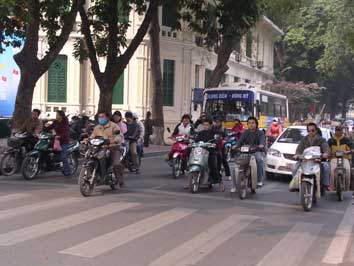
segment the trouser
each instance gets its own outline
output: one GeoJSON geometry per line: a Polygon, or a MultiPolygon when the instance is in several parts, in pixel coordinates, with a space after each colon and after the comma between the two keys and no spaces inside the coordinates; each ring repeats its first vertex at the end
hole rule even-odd
{"type": "Polygon", "coordinates": [[[225,171],[225,174],[228,178],[231,174],[229,164],[227,161],[227,156],[224,148],[221,155],[220,153],[218,156],[218,168],[219,172],[221,169],[221,165],[223,166],[225,171]]]}
{"type": "MultiPolygon", "coordinates": [[[[331,171],[330,164],[329,162],[321,162],[321,184],[326,186],[330,186],[330,175],[331,171]]],[[[294,178],[297,172],[301,165],[301,163],[299,160],[295,165],[293,169],[292,174],[293,178],[294,178]]]]}
{"type": "Polygon", "coordinates": [[[123,181],[124,166],[121,162],[120,158],[121,156],[121,152],[118,150],[113,150],[112,152],[111,150],[111,155],[113,170],[114,174],[118,181],[118,184],[123,184],[124,179],[123,181]]]}
{"type": "Polygon", "coordinates": [[[131,158],[133,165],[134,168],[137,169],[139,168],[138,162],[137,147],[137,142],[135,142],[131,141],[129,144],[129,150],[131,157],[131,158]]]}
{"type": "Polygon", "coordinates": [[[265,173],[264,164],[264,157],[263,152],[255,152],[254,155],[256,160],[257,166],[257,180],[258,182],[262,182],[264,178],[265,173]]]}
{"type": "Polygon", "coordinates": [[[61,160],[63,164],[63,173],[65,176],[69,176],[71,173],[69,164],[68,159],[68,148],[69,144],[61,144],[61,149],[62,147],[61,154],[61,160]]]}
{"type": "Polygon", "coordinates": [[[144,137],[144,145],[145,147],[149,147],[149,140],[150,134],[145,134],[144,137]]]}
{"type": "Polygon", "coordinates": [[[221,178],[220,173],[218,169],[218,166],[217,153],[213,151],[212,150],[209,154],[208,162],[209,170],[209,178],[211,183],[219,183],[221,182],[221,178]]]}

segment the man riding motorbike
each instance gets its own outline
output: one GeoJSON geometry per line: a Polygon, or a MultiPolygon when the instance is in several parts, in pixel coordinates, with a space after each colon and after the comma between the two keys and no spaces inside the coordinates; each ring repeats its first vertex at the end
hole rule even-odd
{"type": "Polygon", "coordinates": [[[134,121],[133,112],[129,111],[125,113],[125,117],[127,126],[127,131],[124,136],[125,137],[125,141],[129,143],[128,146],[128,152],[130,152],[131,159],[133,164],[133,168],[132,170],[136,172],[138,175],[139,171],[139,167],[137,149],[137,142],[140,136],[139,126],[135,120],[134,121]]]}
{"type": "Polygon", "coordinates": [[[121,154],[118,145],[122,144],[122,138],[120,134],[115,134],[120,131],[120,130],[117,124],[110,121],[109,118],[109,114],[103,112],[97,113],[98,121],[98,125],[94,128],[93,132],[90,137],[92,139],[96,137],[102,137],[109,140],[111,148],[110,149],[114,175],[115,175],[118,181],[118,188],[124,185],[123,175],[124,167],[120,160],[121,154]],[[117,144],[116,146],[113,144],[117,144]]]}
{"type": "MultiPolygon", "coordinates": [[[[295,152],[294,159],[298,159],[301,154],[303,154],[304,150],[308,148],[313,146],[317,146],[321,148],[322,157],[327,160],[331,152],[331,151],[326,140],[319,134],[320,130],[316,124],[311,122],[307,125],[307,129],[308,135],[302,139],[295,152]]],[[[329,162],[322,162],[322,176],[322,184],[328,191],[330,184],[330,166],[329,162]]],[[[295,165],[292,175],[294,178],[302,162],[298,161],[295,165]]]]}
{"type": "Polygon", "coordinates": [[[42,131],[43,125],[39,117],[41,113],[42,112],[38,109],[33,109],[30,119],[29,117],[20,128],[19,130],[22,132],[25,132],[29,134],[29,141],[32,147],[34,146],[37,140],[37,138],[36,138],[40,133],[42,131]]]}
{"type": "MultiPolygon", "coordinates": [[[[336,126],[335,129],[335,133],[332,138],[328,140],[328,144],[331,150],[333,156],[337,151],[353,151],[354,153],[354,144],[349,138],[345,137],[343,128],[340,126],[336,126]]],[[[351,163],[352,156],[350,154],[346,154],[343,158],[346,159],[344,165],[345,168],[347,173],[350,173],[348,177],[351,177],[351,163]]],[[[331,176],[333,177],[334,175],[334,171],[336,167],[336,160],[332,160],[331,163],[331,176]]],[[[353,195],[354,197],[354,192],[353,195]]]]}
{"type": "MultiPolygon", "coordinates": [[[[258,187],[263,187],[263,180],[265,172],[264,171],[264,156],[265,140],[265,136],[263,131],[258,129],[258,120],[254,117],[249,117],[247,121],[248,128],[242,135],[240,139],[237,143],[236,148],[238,149],[245,145],[253,147],[257,147],[258,150],[254,153],[257,165],[257,178],[258,184],[257,182],[258,187]]],[[[236,188],[235,183],[230,192],[236,192],[236,188]]]]}
{"type": "Polygon", "coordinates": [[[195,131],[193,126],[191,122],[191,118],[189,114],[184,114],[182,117],[181,122],[176,126],[172,135],[172,136],[181,135],[190,136],[194,135],[195,131]]]}

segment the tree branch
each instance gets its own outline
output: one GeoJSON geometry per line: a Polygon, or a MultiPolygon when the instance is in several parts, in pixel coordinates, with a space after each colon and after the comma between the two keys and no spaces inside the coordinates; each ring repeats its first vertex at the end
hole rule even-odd
{"type": "Polygon", "coordinates": [[[81,30],[85,38],[86,46],[87,44],[89,59],[90,57],[91,68],[97,82],[102,79],[102,74],[100,70],[98,61],[97,57],[97,53],[91,36],[90,25],[90,24],[84,7],[82,3],[79,7],[79,11],[82,22],[81,23],[81,30]]]}
{"type": "Polygon", "coordinates": [[[60,52],[67,41],[69,37],[75,23],[79,5],[80,5],[81,0],[73,0],[73,3],[70,11],[62,28],[61,34],[59,36],[54,47],[50,50],[49,51],[44,58],[40,61],[43,67],[40,68],[42,68],[42,72],[44,73],[57,57],[60,52]]]}
{"type": "Polygon", "coordinates": [[[109,15],[108,30],[108,48],[107,61],[105,71],[105,73],[112,69],[116,64],[117,63],[118,45],[118,17],[117,0],[109,0],[108,6],[110,11],[109,15]]]}

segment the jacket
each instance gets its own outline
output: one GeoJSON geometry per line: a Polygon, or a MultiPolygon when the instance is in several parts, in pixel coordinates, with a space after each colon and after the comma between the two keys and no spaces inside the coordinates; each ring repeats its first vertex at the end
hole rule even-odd
{"type": "Polygon", "coordinates": [[[244,145],[256,146],[261,145],[265,146],[265,136],[263,131],[258,129],[254,132],[253,132],[249,129],[248,128],[241,136],[241,137],[235,146],[239,148],[244,145]]]}
{"type": "Polygon", "coordinates": [[[67,118],[63,118],[61,121],[57,120],[54,121],[53,124],[46,128],[49,130],[54,130],[56,134],[56,135],[60,137],[60,144],[69,144],[69,123],[67,118]]]}
{"type": "Polygon", "coordinates": [[[178,134],[190,136],[195,134],[195,132],[194,128],[191,123],[186,126],[188,127],[184,127],[183,123],[179,123],[175,128],[173,134],[174,135],[180,135],[178,134]]]}
{"type": "Polygon", "coordinates": [[[231,129],[231,133],[232,132],[236,134],[236,140],[238,141],[243,133],[244,133],[245,129],[242,123],[240,123],[236,125],[231,129]]]}
{"type": "Polygon", "coordinates": [[[119,122],[115,124],[119,125],[118,126],[120,131],[121,141],[124,142],[124,135],[127,131],[127,125],[122,121],[119,122]]]}
{"type": "Polygon", "coordinates": [[[124,134],[125,139],[132,141],[137,141],[139,138],[140,134],[139,127],[136,121],[132,121],[131,123],[126,123],[127,127],[127,131],[125,135],[124,134]]]}
{"type": "Polygon", "coordinates": [[[26,132],[32,135],[36,135],[40,133],[42,129],[43,125],[41,120],[39,119],[35,119],[31,117],[32,118],[28,118],[21,127],[20,130],[24,132],[26,132]]]}
{"type": "Polygon", "coordinates": [[[110,142],[110,144],[121,144],[122,140],[121,136],[118,134],[117,136],[114,132],[118,130],[120,130],[119,129],[118,125],[110,121],[105,125],[96,125],[94,129],[92,134],[91,134],[90,138],[101,137],[102,137],[109,140],[110,142]]]}
{"type": "Polygon", "coordinates": [[[144,121],[145,133],[147,135],[152,135],[153,133],[153,124],[151,119],[149,118],[148,118],[144,121]]]}
{"type": "Polygon", "coordinates": [[[282,132],[282,126],[280,124],[274,125],[276,124],[271,124],[271,125],[267,133],[267,136],[276,137],[278,137],[282,132]]]}
{"type": "Polygon", "coordinates": [[[305,149],[306,149],[312,146],[317,146],[321,147],[321,151],[322,155],[324,153],[330,154],[331,152],[331,151],[328,144],[325,139],[318,135],[317,134],[313,140],[311,140],[308,135],[302,139],[296,150],[296,155],[301,155],[305,149]]]}
{"type": "MultiPolygon", "coordinates": [[[[331,150],[333,156],[335,152],[339,150],[340,151],[349,151],[353,149],[354,149],[354,145],[353,144],[350,140],[349,138],[343,136],[339,138],[336,138],[336,136],[332,136],[334,137],[328,140],[328,144],[331,150]]],[[[349,160],[351,159],[351,155],[345,155],[344,157],[349,160]]]]}

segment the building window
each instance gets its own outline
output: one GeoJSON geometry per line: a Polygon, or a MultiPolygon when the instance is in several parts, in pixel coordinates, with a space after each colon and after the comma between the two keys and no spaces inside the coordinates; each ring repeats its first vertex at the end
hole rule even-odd
{"type": "Polygon", "coordinates": [[[48,93],[47,97],[48,102],[64,102],[64,104],[67,100],[67,56],[65,55],[59,55],[48,70],[48,93]]]}
{"type": "Polygon", "coordinates": [[[175,65],[175,61],[173,60],[164,60],[163,69],[163,86],[164,106],[173,106],[174,104],[174,79],[175,65]]]}
{"type": "Polygon", "coordinates": [[[252,58],[252,48],[253,40],[252,33],[253,32],[249,31],[246,36],[246,56],[250,58],[252,58]]]}
{"type": "Polygon", "coordinates": [[[227,82],[228,76],[227,74],[223,74],[221,78],[221,84],[223,84],[227,82]]]}
{"type": "Polygon", "coordinates": [[[234,76],[234,81],[235,83],[240,81],[240,78],[236,76],[234,76]]]}
{"type": "Polygon", "coordinates": [[[209,69],[205,69],[205,87],[208,87],[209,85],[209,83],[211,78],[212,72],[213,71],[209,69]]]}
{"type": "Polygon", "coordinates": [[[177,26],[178,18],[178,12],[177,7],[174,2],[175,1],[168,0],[170,1],[165,1],[162,8],[162,25],[165,26],[169,27],[174,28],[177,26]]]}
{"type": "Polygon", "coordinates": [[[113,98],[112,103],[115,104],[123,104],[124,102],[124,72],[117,81],[114,87],[113,92],[113,98]]]}

